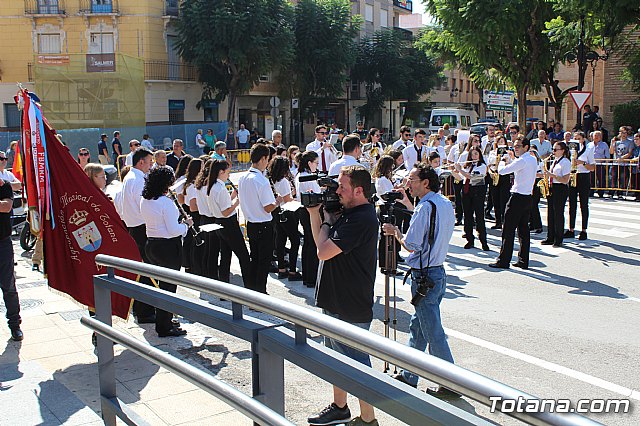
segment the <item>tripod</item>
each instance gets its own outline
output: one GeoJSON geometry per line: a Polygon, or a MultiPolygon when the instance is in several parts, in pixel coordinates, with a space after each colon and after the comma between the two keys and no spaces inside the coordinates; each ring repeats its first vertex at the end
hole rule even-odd
{"type": "MultiPolygon", "coordinates": [[[[384,317],[383,321],[384,325],[384,334],[385,338],[389,338],[391,325],[393,328],[393,340],[397,341],[397,328],[396,283],[396,260],[396,244],[395,237],[386,235],[385,237],[385,263],[384,272],[385,276],[384,317]],[[390,294],[391,274],[393,277],[393,319],[390,318],[390,294]]],[[[385,373],[389,371],[389,361],[384,361],[384,371],[385,373]]],[[[394,374],[397,373],[397,369],[394,365],[394,374]]]]}

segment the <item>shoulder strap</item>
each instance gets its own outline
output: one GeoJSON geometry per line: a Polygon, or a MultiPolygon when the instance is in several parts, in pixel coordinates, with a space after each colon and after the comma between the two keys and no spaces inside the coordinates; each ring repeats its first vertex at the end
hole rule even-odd
{"type": "MultiPolygon", "coordinates": [[[[430,204],[432,208],[430,215],[430,220],[429,224],[428,237],[427,260],[427,269],[430,264],[430,257],[431,247],[434,242],[435,238],[435,226],[437,211],[435,203],[431,200],[427,200],[430,204]]],[[[420,253],[420,269],[423,270],[422,253],[420,253]]]]}

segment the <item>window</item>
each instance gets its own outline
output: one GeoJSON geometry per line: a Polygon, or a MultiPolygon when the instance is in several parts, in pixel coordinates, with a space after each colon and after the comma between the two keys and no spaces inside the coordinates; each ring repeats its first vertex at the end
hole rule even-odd
{"type": "Polygon", "coordinates": [[[452,78],[451,85],[451,89],[452,91],[455,90],[456,86],[456,79],[454,78],[452,78]]]}
{"type": "Polygon", "coordinates": [[[384,28],[388,27],[388,11],[386,10],[381,9],[380,12],[380,26],[384,28]]]}
{"type": "Polygon", "coordinates": [[[43,54],[57,54],[61,53],[61,41],[60,34],[38,34],[38,53],[43,54]]]}
{"type": "Polygon", "coordinates": [[[20,113],[18,109],[16,104],[9,103],[4,104],[4,109],[5,127],[10,128],[16,128],[20,127],[20,113]]]}
{"type": "Polygon", "coordinates": [[[270,75],[266,74],[267,75],[262,75],[259,77],[259,81],[262,82],[269,82],[270,80],[270,75]]]}
{"type": "Polygon", "coordinates": [[[451,127],[457,127],[457,117],[454,115],[445,115],[435,114],[432,116],[432,120],[431,125],[439,127],[443,125],[448,123],[451,127]]]}
{"type": "Polygon", "coordinates": [[[358,81],[356,80],[351,80],[351,91],[354,92],[359,92],[360,85],[358,81]]]}
{"type": "Polygon", "coordinates": [[[43,14],[57,14],[61,12],[60,8],[59,10],[58,0],[38,0],[38,13],[43,14]]]}
{"type": "Polygon", "coordinates": [[[469,93],[470,92],[470,88],[471,84],[470,80],[467,80],[466,93],[469,93]]]}
{"type": "Polygon", "coordinates": [[[91,12],[94,13],[112,13],[113,11],[112,0],[92,0],[91,8],[91,12]]]}
{"type": "Polygon", "coordinates": [[[365,4],[365,21],[373,23],[373,5],[365,4]]]}
{"type": "Polygon", "coordinates": [[[90,37],[89,52],[87,53],[114,53],[114,37],[113,33],[91,33],[90,37]]]}
{"type": "Polygon", "coordinates": [[[169,118],[169,122],[172,124],[180,123],[184,122],[184,118],[185,100],[168,100],[169,118]]]}
{"type": "Polygon", "coordinates": [[[219,106],[217,102],[211,100],[203,101],[204,119],[205,122],[219,122],[219,106]]]}

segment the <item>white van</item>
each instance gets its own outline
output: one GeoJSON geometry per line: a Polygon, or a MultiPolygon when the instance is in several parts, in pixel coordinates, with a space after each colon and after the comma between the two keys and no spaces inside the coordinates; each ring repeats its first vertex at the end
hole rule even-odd
{"type": "Polygon", "coordinates": [[[431,111],[429,123],[429,131],[432,133],[436,133],[444,124],[448,123],[452,132],[455,129],[466,130],[470,129],[472,123],[475,123],[478,117],[477,113],[473,110],[458,108],[436,108],[431,111]]]}

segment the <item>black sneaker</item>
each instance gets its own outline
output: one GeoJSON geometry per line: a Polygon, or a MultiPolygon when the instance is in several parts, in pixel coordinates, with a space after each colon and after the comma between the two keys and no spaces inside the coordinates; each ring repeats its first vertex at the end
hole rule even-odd
{"type": "Polygon", "coordinates": [[[564,232],[563,238],[575,238],[575,231],[568,230],[564,232]]]}
{"type": "Polygon", "coordinates": [[[583,241],[587,239],[587,232],[585,231],[581,231],[578,239],[583,241]]]}
{"type": "Polygon", "coordinates": [[[346,404],[344,408],[339,408],[335,403],[331,403],[331,404],[322,410],[320,412],[317,416],[309,417],[306,421],[311,425],[330,425],[343,423],[348,422],[351,418],[351,414],[349,409],[346,404]]]}

